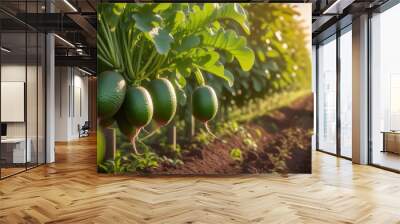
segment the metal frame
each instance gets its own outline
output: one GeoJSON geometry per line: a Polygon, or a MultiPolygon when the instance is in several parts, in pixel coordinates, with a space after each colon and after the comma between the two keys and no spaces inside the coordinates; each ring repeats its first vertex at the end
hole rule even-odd
{"type": "Polygon", "coordinates": [[[368,19],[367,24],[368,22],[367,28],[368,26],[367,35],[367,43],[368,47],[367,60],[368,67],[367,72],[368,91],[367,102],[368,111],[367,112],[368,122],[367,126],[368,130],[368,165],[396,173],[400,173],[400,170],[399,170],[378,164],[374,163],[373,158],[373,151],[372,128],[372,95],[373,91],[372,84],[372,55],[373,51],[372,46],[372,23],[373,13],[382,13],[400,3],[400,0],[390,0],[375,9],[368,11],[368,19]]]}
{"type": "Polygon", "coordinates": [[[316,52],[315,53],[315,95],[316,101],[315,99],[316,105],[315,110],[315,116],[316,126],[315,135],[316,139],[315,140],[316,148],[318,151],[319,147],[319,111],[318,107],[319,103],[319,94],[318,96],[319,90],[319,62],[318,64],[319,56],[319,44],[317,44],[315,48],[316,52]]]}
{"type": "Polygon", "coordinates": [[[316,150],[327,154],[346,159],[351,161],[352,158],[342,155],[341,150],[341,128],[340,105],[341,101],[340,94],[341,68],[340,61],[341,60],[340,55],[340,37],[345,33],[344,30],[349,29],[347,28],[353,24],[351,23],[343,27],[336,26],[337,31],[333,34],[320,41],[316,46],[316,105],[317,103],[316,110],[316,150]],[[318,51],[319,47],[319,44],[327,40],[333,36],[335,34],[335,38],[330,41],[336,41],[336,153],[329,152],[323,149],[319,149],[319,108],[318,106],[319,102],[318,98],[319,90],[319,55],[318,51]]]}
{"type": "Polygon", "coordinates": [[[341,100],[341,92],[340,88],[341,82],[341,66],[340,61],[341,63],[340,53],[341,39],[340,41],[341,34],[341,30],[338,29],[336,32],[336,154],[341,157],[341,106],[340,108],[341,100]]]}
{"type": "Polygon", "coordinates": [[[367,88],[368,95],[367,96],[367,118],[368,122],[367,127],[367,133],[368,137],[367,138],[368,144],[367,163],[371,165],[372,165],[373,158],[372,139],[372,101],[372,95],[371,97],[372,89],[372,81],[371,83],[372,78],[371,73],[372,75],[371,55],[372,56],[372,41],[371,24],[372,14],[370,11],[368,14],[367,28],[368,26],[367,35],[367,43],[368,47],[367,60],[368,67],[367,72],[367,81],[368,85],[367,88]]]}

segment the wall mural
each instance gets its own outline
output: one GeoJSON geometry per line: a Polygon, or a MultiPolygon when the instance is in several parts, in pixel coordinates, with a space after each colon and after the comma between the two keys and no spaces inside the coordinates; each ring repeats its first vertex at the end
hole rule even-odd
{"type": "Polygon", "coordinates": [[[307,21],[311,18],[311,4],[221,3],[103,3],[98,5],[98,31],[97,38],[98,60],[98,112],[97,161],[99,172],[118,174],[128,173],[142,175],[197,175],[210,174],[225,175],[249,173],[311,173],[311,139],[313,128],[313,98],[311,88],[311,60],[310,25],[307,21]]]}

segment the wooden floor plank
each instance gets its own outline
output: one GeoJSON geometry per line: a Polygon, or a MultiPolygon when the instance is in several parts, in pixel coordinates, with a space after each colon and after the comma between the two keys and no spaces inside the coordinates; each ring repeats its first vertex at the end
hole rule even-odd
{"type": "Polygon", "coordinates": [[[400,223],[400,175],[368,166],[353,165],[351,162],[318,152],[313,152],[313,175],[290,175],[286,177],[274,174],[231,177],[160,177],[154,178],[123,176],[110,176],[96,173],[95,161],[96,153],[95,138],[90,137],[67,144],[58,144],[56,150],[57,162],[0,181],[0,223],[175,223],[353,223],[400,223]]]}

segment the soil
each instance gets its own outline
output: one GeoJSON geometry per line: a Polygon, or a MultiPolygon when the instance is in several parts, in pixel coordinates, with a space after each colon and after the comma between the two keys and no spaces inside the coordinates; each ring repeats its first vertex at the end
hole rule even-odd
{"type": "MultiPolygon", "coordinates": [[[[311,138],[313,126],[313,96],[310,94],[296,100],[292,105],[278,109],[268,115],[259,117],[249,122],[242,124],[257,144],[257,149],[251,149],[246,145],[242,136],[230,134],[218,138],[206,145],[194,142],[189,145],[191,149],[182,152],[182,160],[185,164],[174,166],[163,162],[158,168],[150,171],[153,174],[175,174],[179,175],[196,174],[225,174],[262,173],[276,172],[281,173],[311,173],[311,138]],[[231,157],[230,152],[233,148],[239,148],[242,152],[242,158],[239,162],[231,157]]],[[[183,148],[189,147],[184,145],[183,148]]]]}

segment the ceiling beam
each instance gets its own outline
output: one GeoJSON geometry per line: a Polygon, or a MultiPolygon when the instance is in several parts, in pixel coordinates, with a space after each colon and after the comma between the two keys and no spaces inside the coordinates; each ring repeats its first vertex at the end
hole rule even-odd
{"type": "Polygon", "coordinates": [[[79,14],[67,14],[68,17],[72,20],[79,26],[80,26],[87,36],[86,41],[90,46],[96,46],[96,29],[90,24],[86,18],[79,14]]]}
{"type": "Polygon", "coordinates": [[[58,66],[69,66],[86,67],[92,70],[92,71],[96,71],[96,69],[97,61],[95,57],[89,56],[55,56],[55,65],[58,66]]]}

